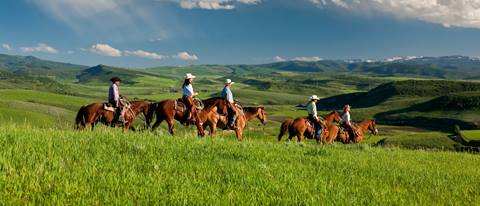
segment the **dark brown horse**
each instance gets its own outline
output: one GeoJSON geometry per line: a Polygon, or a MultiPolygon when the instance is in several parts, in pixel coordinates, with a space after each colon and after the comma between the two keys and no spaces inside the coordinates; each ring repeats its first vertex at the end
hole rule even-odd
{"type": "MultiPolygon", "coordinates": [[[[91,125],[91,129],[93,130],[95,125],[100,121],[106,125],[112,125],[115,116],[115,112],[105,109],[103,103],[98,102],[88,105],[82,106],[77,114],[76,119],[76,129],[82,129],[86,127],[86,125],[91,125]]],[[[146,117],[151,106],[150,102],[146,101],[131,101],[124,109],[124,118],[127,122],[124,126],[123,124],[125,130],[135,130],[133,124],[137,116],[142,113],[146,117]]]]}
{"type": "Polygon", "coordinates": [[[112,116],[112,122],[115,111],[112,111],[106,110],[103,103],[97,102],[95,103],[94,103],[82,106],[77,113],[76,117],[75,122],[76,129],[80,130],[85,128],[86,126],[90,125],[92,131],[93,130],[95,126],[102,116],[112,116]]]}
{"type": "MultiPolygon", "coordinates": [[[[340,122],[341,120],[341,118],[338,112],[334,111],[331,112],[323,117],[325,125],[328,129],[332,124],[333,126],[333,122],[340,122]]],[[[278,140],[281,141],[282,138],[289,130],[294,121],[293,119],[288,119],[281,123],[280,132],[278,136],[278,140]]],[[[313,136],[310,136],[308,133],[304,136],[309,139],[313,139],[313,136]]],[[[321,141],[322,143],[326,140],[323,139],[328,139],[330,137],[326,136],[325,137],[327,138],[322,139],[321,141]]]]}
{"type": "Polygon", "coordinates": [[[220,128],[224,130],[234,130],[236,135],[237,140],[242,141],[243,139],[243,131],[246,127],[248,122],[254,120],[255,118],[259,119],[261,123],[265,125],[267,122],[267,118],[264,106],[260,106],[258,107],[247,107],[243,108],[243,112],[239,112],[235,124],[236,127],[233,129],[227,126],[228,122],[227,116],[221,115],[217,112],[212,113],[203,119],[204,123],[204,130],[207,126],[210,127],[210,135],[212,136],[216,133],[216,128],[220,128]]]}
{"type": "Polygon", "coordinates": [[[298,142],[302,142],[304,139],[306,137],[310,139],[316,139],[318,143],[321,143],[321,139],[324,139],[328,134],[327,126],[323,123],[321,123],[321,127],[322,127],[321,131],[320,138],[315,137],[315,129],[313,125],[305,118],[301,117],[294,119],[292,123],[290,124],[288,129],[289,135],[289,140],[290,140],[295,136],[297,137],[298,141],[298,142]]]}
{"type": "MultiPolygon", "coordinates": [[[[185,108],[182,102],[178,100],[169,99],[156,103],[154,107],[149,112],[146,119],[147,125],[151,123],[155,114],[156,120],[152,128],[152,132],[164,121],[166,121],[168,125],[170,134],[174,135],[175,133],[174,120],[176,120],[183,124],[184,122],[185,108]]],[[[200,118],[206,116],[215,110],[216,111],[219,107],[221,111],[225,112],[226,108],[226,104],[224,99],[220,98],[212,98],[204,101],[203,100],[204,108],[197,111],[194,117],[199,136],[204,136],[203,122],[200,118]]]]}

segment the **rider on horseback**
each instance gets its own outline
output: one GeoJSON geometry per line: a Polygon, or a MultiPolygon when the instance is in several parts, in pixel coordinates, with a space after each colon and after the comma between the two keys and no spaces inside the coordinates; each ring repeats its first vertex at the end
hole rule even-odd
{"type": "Polygon", "coordinates": [[[118,121],[122,123],[126,123],[122,114],[123,114],[123,104],[121,101],[121,97],[119,93],[119,89],[118,88],[121,81],[119,77],[113,77],[109,80],[113,83],[112,84],[109,89],[108,100],[108,101],[115,109],[115,115],[113,123],[114,124],[118,121]]]}
{"type": "Polygon", "coordinates": [[[225,85],[221,93],[221,97],[226,99],[227,103],[228,113],[228,126],[232,128],[235,128],[235,125],[236,119],[238,115],[237,110],[231,89],[231,87],[234,83],[231,79],[227,79],[225,83],[225,85]]]}
{"type": "Polygon", "coordinates": [[[353,136],[355,139],[358,135],[354,126],[352,123],[350,113],[351,106],[347,104],[347,105],[344,106],[343,111],[342,117],[341,124],[348,132],[349,134],[353,134],[353,136]]]}
{"type": "Polygon", "coordinates": [[[192,115],[196,115],[196,111],[194,99],[193,98],[199,94],[195,92],[194,92],[192,84],[193,79],[197,77],[191,74],[192,73],[187,73],[185,77],[183,78],[185,78],[184,82],[182,86],[183,92],[182,99],[187,108],[186,109],[185,119],[184,120],[187,125],[192,121],[192,115]]]}
{"type": "Polygon", "coordinates": [[[320,99],[316,96],[318,95],[313,95],[308,99],[310,100],[308,104],[307,103],[308,120],[312,122],[314,124],[315,130],[315,138],[319,139],[320,138],[321,130],[321,121],[317,114],[317,111],[316,102],[320,99]]]}

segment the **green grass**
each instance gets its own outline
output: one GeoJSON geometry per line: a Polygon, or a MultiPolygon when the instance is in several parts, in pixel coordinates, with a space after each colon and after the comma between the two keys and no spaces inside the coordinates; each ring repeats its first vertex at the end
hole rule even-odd
{"type": "Polygon", "coordinates": [[[462,133],[464,137],[468,140],[480,140],[480,130],[463,130],[462,133]]]}
{"type": "Polygon", "coordinates": [[[1,126],[0,131],[0,190],[0,201],[5,204],[182,204],[190,205],[207,204],[300,204],[317,205],[321,204],[336,205],[340,204],[371,205],[413,205],[440,205],[449,204],[472,205],[480,202],[480,174],[477,167],[480,157],[476,155],[446,152],[432,152],[374,148],[365,145],[353,146],[333,145],[324,147],[308,143],[303,145],[265,142],[254,138],[239,143],[231,138],[199,139],[190,135],[177,137],[159,136],[149,133],[123,133],[116,131],[79,132],[9,126],[1,126]]]}
{"type": "Polygon", "coordinates": [[[64,95],[38,91],[28,90],[7,89],[5,90],[0,90],[0,95],[2,98],[2,100],[13,100],[29,102],[44,104],[63,108],[73,110],[77,110],[81,106],[87,103],[93,102],[93,100],[79,97],[71,96],[64,95]]]}

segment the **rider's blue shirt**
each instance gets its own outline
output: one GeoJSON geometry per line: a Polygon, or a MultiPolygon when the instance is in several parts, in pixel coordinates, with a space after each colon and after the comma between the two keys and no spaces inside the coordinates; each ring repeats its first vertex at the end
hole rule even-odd
{"type": "Polygon", "coordinates": [[[222,91],[221,95],[222,97],[227,99],[228,102],[233,103],[234,103],[234,101],[233,94],[228,86],[225,86],[223,90],[222,91]]]}

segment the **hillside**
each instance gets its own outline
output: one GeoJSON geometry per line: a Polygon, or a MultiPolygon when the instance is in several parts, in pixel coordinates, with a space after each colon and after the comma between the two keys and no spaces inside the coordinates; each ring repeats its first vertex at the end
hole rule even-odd
{"type": "Polygon", "coordinates": [[[23,75],[39,77],[46,77],[54,79],[64,79],[73,80],[78,72],[88,67],[85,66],[77,65],[44,60],[31,56],[16,56],[10,55],[0,54],[0,70],[7,71],[17,75],[23,75]]]}
{"type": "Polygon", "coordinates": [[[360,92],[338,95],[326,98],[319,101],[318,107],[322,110],[337,109],[341,109],[343,105],[350,104],[354,109],[352,114],[358,113],[363,117],[375,117],[381,124],[402,125],[407,125],[445,131],[452,131],[454,125],[458,125],[465,129],[475,129],[480,128],[480,123],[477,117],[480,115],[479,97],[480,89],[480,83],[475,82],[457,81],[431,80],[408,80],[385,83],[367,92],[360,92]]]}
{"type": "Polygon", "coordinates": [[[100,64],[96,66],[80,71],[76,77],[79,83],[85,84],[86,83],[104,83],[109,82],[111,77],[116,76],[120,77],[122,79],[122,83],[128,84],[132,84],[136,83],[134,79],[144,76],[157,76],[157,75],[143,71],[139,70],[127,69],[109,66],[100,64]]]}
{"type": "Polygon", "coordinates": [[[372,107],[380,104],[391,98],[401,96],[406,98],[411,97],[433,97],[464,92],[480,92],[480,83],[475,82],[459,81],[429,80],[407,80],[405,81],[396,81],[382,84],[367,92],[362,92],[333,96],[320,100],[318,106],[323,109],[340,108],[346,104],[350,104],[355,107],[360,108],[372,107]]]}
{"type": "Polygon", "coordinates": [[[190,134],[176,138],[168,138],[152,133],[127,133],[110,129],[91,132],[61,131],[55,129],[19,128],[2,124],[0,131],[2,176],[0,176],[1,186],[5,192],[0,194],[1,201],[8,205],[27,203],[67,205],[71,204],[132,205],[136,204],[195,205],[219,205],[235,203],[242,205],[317,205],[322,203],[336,205],[387,205],[391,204],[410,205],[447,205],[453,202],[472,206],[480,201],[479,191],[480,177],[478,170],[479,156],[465,153],[415,151],[377,148],[366,145],[330,145],[321,147],[315,144],[291,144],[264,142],[261,134],[241,143],[229,138],[212,138],[198,139],[190,134]]]}

